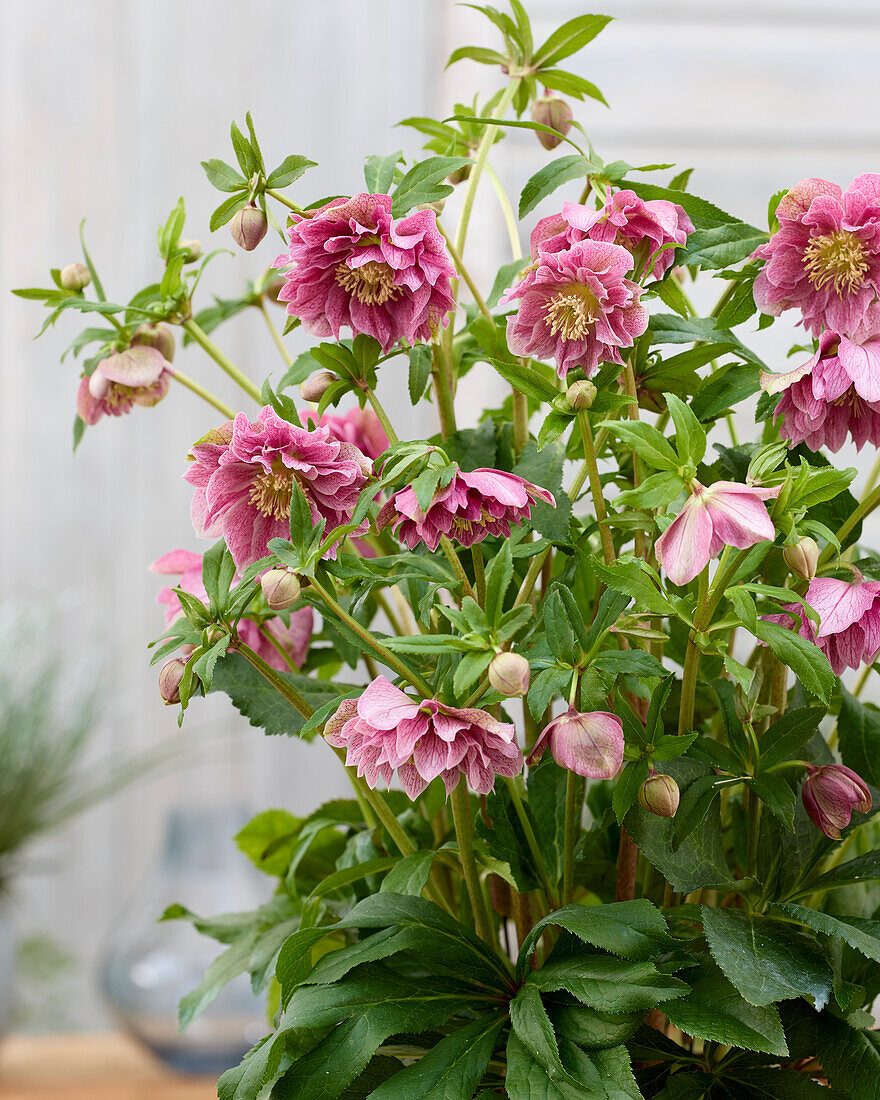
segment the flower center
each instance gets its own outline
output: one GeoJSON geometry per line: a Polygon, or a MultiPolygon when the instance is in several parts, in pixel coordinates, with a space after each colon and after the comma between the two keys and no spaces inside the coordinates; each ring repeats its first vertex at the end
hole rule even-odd
{"type": "Polygon", "coordinates": [[[869,266],[863,245],[852,232],[841,230],[836,232],[811,239],[804,251],[805,266],[809,280],[814,288],[819,289],[830,283],[838,295],[852,292],[862,285],[869,266]]]}
{"type": "Polygon", "coordinates": [[[289,516],[294,474],[283,463],[280,459],[276,459],[270,471],[264,471],[253,482],[249,491],[249,500],[262,514],[277,519],[285,519],[289,516]]]}
{"type": "Polygon", "coordinates": [[[399,296],[401,290],[393,283],[393,273],[387,264],[374,261],[369,261],[360,267],[351,268],[344,262],[338,265],[335,276],[337,284],[364,304],[371,305],[380,305],[399,296]]]}
{"type": "Polygon", "coordinates": [[[571,285],[562,289],[548,300],[543,317],[550,328],[551,335],[561,334],[564,340],[573,340],[585,337],[590,331],[599,306],[598,299],[583,285],[571,285]]]}

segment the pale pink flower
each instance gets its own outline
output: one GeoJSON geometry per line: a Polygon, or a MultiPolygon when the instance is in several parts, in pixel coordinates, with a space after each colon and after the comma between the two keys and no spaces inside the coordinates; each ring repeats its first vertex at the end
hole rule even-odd
{"type": "Polygon", "coordinates": [[[658,562],[663,566],[670,580],[677,585],[687,584],[701,573],[711,559],[717,557],[727,544],[742,549],[775,537],[775,529],[763,501],[776,496],[780,487],[762,488],[721,480],[706,488],[695,480],[688,498],[682,510],[656,542],[655,549],[658,562]]]}
{"type": "Polygon", "coordinates": [[[482,710],[453,708],[432,700],[414,700],[393,685],[382,675],[369,685],[358,699],[344,701],[325,728],[324,736],[330,745],[347,750],[346,765],[355,767],[371,788],[375,788],[380,778],[390,784],[395,769],[407,794],[414,801],[437,776],[442,777],[448,795],[456,787],[462,774],[471,790],[484,796],[493,789],[496,775],[513,776],[522,772],[523,757],[516,743],[514,725],[501,723],[482,710]]]}
{"type": "Polygon", "coordinates": [[[845,193],[834,182],[813,178],[800,181],[780,202],[776,212],[780,226],[767,243],[756,250],[753,256],[767,261],[754,282],[755,302],[763,313],[777,315],[790,308],[801,309],[804,325],[815,337],[826,327],[859,342],[880,331],[880,314],[873,308],[880,283],[880,174],[864,174],[857,177],[845,193]]]}
{"type": "Polygon", "coordinates": [[[429,341],[440,326],[448,323],[448,312],[455,306],[449,279],[456,274],[436,225],[436,215],[430,210],[416,211],[397,221],[391,215],[392,198],[388,195],[362,193],[349,198],[338,198],[317,210],[293,216],[290,231],[291,248],[276,259],[274,267],[295,266],[284,274],[285,283],[278,300],[287,303],[287,312],[301,319],[307,331],[318,336],[339,338],[342,328],[374,337],[386,353],[398,342],[410,344],[429,341]]]}
{"type": "Polygon", "coordinates": [[[819,337],[819,350],[803,365],[789,372],[778,374],[762,373],[760,381],[764,392],[782,394],[773,414],[775,418],[784,417],[780,430],[793,446],[803,442],[814,452],[825,446],[835,453],[844,444],[849,433],[859,450],[867,442],[880,447],[880,336],[858,345],[833,330],[827,330],[819,337]]]}
{"type": "Polygon", "coordinates": [[[555,506],[555,498],[547,490],[534,485],[514,474],[490,469],[480,469],[465,472],[459,469],[445,487],[437,490],[427,510],[423,512],[413,489],[409,486],[393,494],[380,510],[376,522],[378,529],[391,525],[396,536],[411,549],[423,542],[432,551],[436,550],[441,538],[445,536],[467,547],[491,535],[508,537],[512,526],[530,518],[531,503],[538,499],[555,506]]]}
{"type": "MultiPolygon", "coordinates": [[[[305,429],[286,422],[267,405],[252,424],[243,413],[192,447],[193,462],[184,477],[195,489],[192,505],[192,518],[197,534],[214,538],[222,534],[238,568],[243,568],[266,555],[268,542],[275,537],[289,538],[289,511],[294,480],[299,485],[309,504],[313,520],[326,519],[328,530],[349,522],[359,495],[371,471],[371,462],[354,446],[334,439],[328,427],[305,429]]],[[[328,556],[335,557],[335,547],[331,547],[328,556]]]]}
{"type": "Polygon", "coordinates": [[[816,635],[816,642],[827,658],[836,674],[840,675],[846,666],[855,670],[863,663],[872,664],[880,653],[880,582],[864,580],[859,573],[858,580],[848,581],[818,576],[810,583],[805,598],[807,602],[819,615],[820,622],[816,635]]]}
{"type": "Polygon", "coordinates": [[[541,219],[531,234],[530,242],[532,257],[536,259],[543,252],[556,252],[567,249],[585,239],[614,243],[625,247],[632,253],[640,251],[642,255],[641,269],[635,273],[637,278],[644,277],[649,267],[650,257],[662,249],[651,267],[653,278],[660,280],[675,260],[675,247],[666,247],[684,245],[695,226],[681,206],[666,200],[643,200],[630,190],[620,190],[609,194],[603,207],[596,210],[581,204],[565,203],[560,214],[541,219]]]}
{"type": "Polygon", "coordinates": [[[648,313],[639,300],[643,288],[626,277],[633,264],[631,252],[619,245],[584,239],[570,248],[554,253],[542,251],[520,281],[504,295],[501,303],[520,302],[517,312],[508,319],[507,334],[509,348],[514,355],[555,360],[558,375],[563,378],[569,370],[579,367],[589,376],[596,372],[601,361],[609,361],[623,365],[620,348],[628,348],[648,327],[648,313]]]}
{"type": "Polygon", "coordinates": [[[158,349],[150,346],[138,345],[113,354],[99,362],[91,376],[82,378],[77,396],[77,413],[84,422],[92,427],[105,415],[121,416],[130,412],[135,405],[149,407],[158,403],[167,394],[173,369],[158,349]]]}
{"type": "Polygon", "coordinates": [[[808,816],[824,835],[835,840],[841,839],[841,830],[849,825],[853,811],[868,813],[872,807],[872,797],[868,786],[858,774],[848,767],[838,764],[831,764],[818,767],[810,765],[800,793],[808,816]]]}
{"type": "Polygon", "coordinates": [[[553,719],[540,735],[529,757],[529,765],[538,761],[548,746],[557,765],[579,775],[593,779],[611,779],[618,773],[622,765],[625,742],[621,720],[611,712],[578,712],[572,705],[567,712],[553,719]]]}
{"type": "MultiPolygon", "coordinates": [[[[370,459],[376,460],[390,445],[388,438],[375,412],[368,408],[362,409],[357,406],[344,414],[324,414],[320,420],[320,425],[329,429],[332,437],[341,442],[352,444],[370,459]]],[[[303,418],[312,416],[307,412],[303,418]]]]}
{"type": "MultiPolygon", "coordinates": [[[[241,618],[237,629],[242,641],[273,667],[282,671],[288,671],[288,664],[266,635],[267,632],[288,655],[296,666],[301,666],[307,655],[313,628],[313,612],[309,606],[290,612],[289,625],[280,617],[266,618],[261,629],[256,621],[241,618]]],[[[163,575],[173,575],[179,578],[175,584],[207,605],[208,599],[202,580],[202,555],[179,548],[164,554],[149,566],[151,572],[163,575]]],[[[165,618],[167,627],[183,614],[178,597],[171,586],[165,586],[157,594],[157,601],[166,607],[165,618]]]]}

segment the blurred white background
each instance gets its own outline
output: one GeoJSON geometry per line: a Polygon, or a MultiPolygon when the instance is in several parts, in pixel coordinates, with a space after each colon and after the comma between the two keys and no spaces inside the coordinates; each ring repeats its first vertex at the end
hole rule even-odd
{"type": "MultiPolygon", "coordinates": [[[[156,227],[183,193],[188,207],[186,233],[212,247],[230,243],[225,228],[211,239],[206,220],[221,197],[207,184],[198,162],[211,156],[230,160],[229,123],[251,110],[269,162],[295,151],[320,162],[296,187],[299,200],[360,189],[363,155],[419,147],[409,132],[389,127],[413,113],[446,117],[454,101],[494,90],[501,75],[466,61],[444,72],[446,56],[464,42],[494,45],[494,30],[480,15],[449,0],[266,0],[246,5],[227,0],[2,0],[0,14],[0,446],[2,476],[1,601],[57,600],[64,610],[58,637],[75,653],[96,652],[105,711],[92,754],[98,759],[146,748],[173,734],[191,746],[173,773],[102,805],[40,849],[16,901],[23,930],[48,932],[76,956],[77,965],[57,1012],[65,1025],[92,1029],[108,1023],[92,987],[93,961],[116,913],[155,859],[166,811],[173,803],[233,800],[257,809],[280,806],[302,814],[346,786],[324,746],[264,738],[217,697],[193,704],[182,732],[159,701],[144,645],[163,628],[148,562],[177,545],[199,549],[190,529],[188,488],[181,480],[188,445],[214,422],[211,411],[183,389],[158,406],[90,429],[75,459],[70,453],[77,367],[58,358],[78,329],[72,313],[35,343],[42,308],[9,295],[12,286],[47,285],[49,268],[78,260],[77,229],[80,218],[110,299],[124,298],[157,278],[156,227]]],[[[874,0],[841,0],[832,12],[818,0],[610,0],[594,7],[618,18],[572,66],[601,87],[613,111],[589,101],[575,110],[602,156],[638,164],[665,160],[696,168],[690,188],[757,225],[765,226],[767,197],[805,176],[825,176],[846,185],[859,171],[880,171],[880,140],[875,111],[880,10],[874,0]]],[[[217,342],[254,377],[284,368],[256,312],[220,330],[217,342]]],[[[479,202],[466,258],[483,280],[508,258],[505,233],[490,193],[479,202]]],[[[280,243],[269,236],[256,254],[218,258],[204,281],[204,293],[232,294],[273,260],[280,243]]],[[[548,157],[529,131],[512,132],[495,151],[496,167],[513,194],[548,157]]],[[[197,349],[177,352],[181,367],[238,405],[232,386],[197,349]]],[[[537,38],[584,8],[571,0],[530,0],[537,38]]],[[[384,378],[382,397],[414,434],[431,430],[427,421],[415,426],[401,379],[384,378]]],[[[754,343],[779,370],[793,329],[783,322],[754,343]]],[[[486,372],[467,385],[474,404],[493,383],[486,372]]],[[[560,192],[533,216],[550,212],[571,195],[560,192]]],[[[857,463],[864,473],[874,460],[866,451],[857,463]]]]}

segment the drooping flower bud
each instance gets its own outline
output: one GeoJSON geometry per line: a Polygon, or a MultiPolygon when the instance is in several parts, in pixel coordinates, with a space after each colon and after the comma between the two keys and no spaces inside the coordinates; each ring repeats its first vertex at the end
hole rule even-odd
{"type": "Polygon", "coordinates": [[[532,116],[532,121],[558,131],[559,136],[552,135],[536,130],[537,138],[545,149],[551,150],[557,147],[570,130],[573,114],[570,106],[565,100],[545,89],[545,95],[537,99],[533,107],[532,116]]]}
{"type": "Polygon", "coordinates": [[[234,215],[230,223],[230,231],[234,240],[243,250],[252,251],[259,245],[267,233],[268,223],[265,215],[259,208],[252,204],[248,204],[234,215]]]}
{"type": "Polygon", "coordinates": [[[506,697],[519,697],[525,695],[529,688],[530,674],[529,660],[518,654],[510,652],[497,653],[489,667],[488,676],[491,687],[506,697]]]}
{"type": "Polygon", "coordinates": [[[794,574],[810,582],[815,577],[820,553],[818,544],[812,537],[804,536],[794,544],[785,546],[783,556],[785,563],[794,574]]]}
{"type": "Polygon", "coordinates": [[[83,289],[89,285],[91,281],[91,275],[88,268],[83,263],[75,263],[65,266],[60,273],[60,281],[63,288],[67,290],[75,291],[83,289]]]}
{"type": "Polygon", "coordinates": [[[158,680],[160,695],[165,705],[174,705],[180,702],[179,688],[183,678],[187,662],[183,657],[174,657],[163,665],[160,671],[158,680]]]}
{"type": "Polygon", "coordinates": [[[801,792],[804,808],[812,821],[825,836],[834,839],[840,839],[842,829],[849,825],[853,810],[866,814],[872,807],[872,797],[869,788],[858,774],[844,765],[830,764],[819,767],[810,765],[801,792]]]}
{"type": "Polygon", "coordinates": [[[566,392],[566,400],[570,408],[576,411],[582,411],[591,408],[597,394],[596,386],[590,380],[580,380],[573,383],[566,392]]]}
{"type": "Polygon", "coordinates": [[[618,773],[622,764],[624,747],[624,737],[622,723],[616,715],[606,712],[579,713],[573,706],[567,712],[552,720],[539,737],[529,758],[530,765],[539,760],[548,746],[557,765],[582,776],[594,779],[611,779],[618,773]]]}
{"type": "Polygon", "coordinates": [[[175,339],[168,325],[161,323],[149,323],[139,326],[135,331],[131,340],[132,346],[148,346],[156,348],[167,362],[173,362],[175,350],[175,339]]]}
{"type": "Polygon", "coordinates": [[[638,791],[638,800],[643,808],[654,815],[669,818],[674,817],[678,809],[680,797],[679,787],[672,776],[652,771],[645,780],[638,791]]]}
{"type": "Polygon", "coordinates": [[[278,568],[268,570],[261,579],[261,588],[267,603],[271,610],[278,611],[288,608],[293,605],[300,596],[301,586],[296,574],[287,569],[278,568]]]}
{"type": "Polygon", "coordinates": [[[319,402],[331,385],[339,380],[335,374],[328,370],[321,370],[301,384],[300,393],[303,400],[315,403],[319,402]]]}
{"type": "Polygon", "coordinates": [[[275,304],[285,305],[279,302],[279,295],[285,284],[284,277],[279,275],[268,282],[263,291],[264,296],[275,304]]]}
{"type": "Polygon", "coordinates": [[[185,249],[184,263],[192,263],[200,258],[202,251],[202,242],[197,239],[187,239],[181,238],[178,242],[178,247],[185,249]]]}

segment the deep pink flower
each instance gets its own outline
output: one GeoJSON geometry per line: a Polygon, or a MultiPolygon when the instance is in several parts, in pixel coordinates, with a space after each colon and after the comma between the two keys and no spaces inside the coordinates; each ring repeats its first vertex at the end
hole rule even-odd
{"type": "Polygon", "coordinates": [[[818,576],[810,584],[804,599],[819,614],[820,624],[816,633],[816,642],[825,654],[836,674],[840,675],[845,667],[856,669],[863,663],[873,663],[880,652],[880,582],[863,580],[859,574],[859,579],[848,581],[818,576]]]}
{"type": "Polygon", "coordinates": [[[853,811],[868,813],[872,807],[871,792],[862,778],[848,767],[838,764],[830,764],[819,767],[808,766],[808,773],[803,783],[801,793],[804,806],[809,817],[825,836],[837,840],[841,839],[841,830],[849,825],[853,811]]]}
{"type": "MultiPolygon", "coordinates": [[[[327,531],[349,521],[359,495],[371,471],[371,463],[355,446],[337,441],[327,427],[304,429],[286,422],[267,405],[252,424],[243,413],[192,447],[193,462],[184,477],[195,489],[192,505],[192,518],[197,534],[212,537],[222,534],[238,568],[243,568],[267,554],[267,543],[275,537],[288,537],[290,501],[294,479],[307,498],[314,521],[327,520],[327,531]]],[[[335,546],[327,554],[335,558],[335,546]]]]}
{"type": "Polygon", "coordinates": [[[409,486],[393,494],[380,510],[376,522],[379,529],[390,525],[399,539],[412,549],[422,542],[435,552],[442,536],[446,536],[467,548],[491,535],[508,537],[512,525],[518,525],[530,517],[531,503],[539,499],[555,506],[555,498],[545,489],[538,487],[511,473],[488,469],[478,469],[467,472],[458,470],[446,487],[437,490],[426,512],[420,508],[415,492],[409,486]]]}
{"type": "Polygon", "coordinates": [[[819,350],[806,363],[792,371],[780,374],[762,373],[760,381],[764,392],[782,394],[773,416],[785,418],[780,432],[794,445],[804,442],[814,452],[826,445],[833,453],[840,449],[849,433],[859,450],[867,442],[880,447],[880,336],[858,345],[833,330],[826,330],[819,338],[819,350]]]}
{"type": "MultiPolygon", "coordinates": [[[[368,408],[363,409],[357,407],[344,414],[324,414],[320,420],[320,426],[329,428],[331,437],[339,441],[352,444],[369,458],[375,460],[388,448],[390,444],[384,429],[374,411],[368,408]]],[[[302,418],[312,415],[307,412],[302,418]]]]}
{"type": "Polygon", "coordinates": [[[449,280],[456,274],[437,227],[434,211],[420,210],[396,221],[391,214],[392,198],[388,195],[362,193],[349,198],[335,199],[322,208],[294,217],[290,232],[291,248],[275,260],[274,267],[296,265],[284,275],[285,282],[278,299],[287,303],[287,313],[300,318],[313,335],[339,337],[342,328],[374,337],[386,353],[397,341],[409,344],[429,341],[440,326],[448,322],[448,311],[455,307],[449,280]]]}
{"type": "Polygon", "coordinates": [[[754,299],[762,313],[777,315],[792,307],[802,310],[804,326],[816,337],[826,327],[859,342],[880,331],[880,315],[874,307],[880,278],[880,175],[864,174],[857,177],[844,194],[836,183],[814,178],[802,180],[781,201],[776,212],[780,227],[767,243],[756,250],[753,256],[767,261],[754,283],[754,299]]]}
{"type": "Polygon", "coordinates": [[[630,252],[619,245],[585,239],[570,248],[554,253],[542,252],[520,281],[504,295],[502,304],[519,299],[519,311],[508,319],[507,334],[509,348],[514,355],[555,360],[558,374],[562,378],[571,369],[579,367],[590,377],[604,360],[623,365],[620,348],[629,347],[647,329],[648,313],[639,301],[642,287],[624,276],[631,270],[633,262],[630,252]]]}
{"type": "Polygon", "coordinates": [[[642,248],[645,252],[641,269],[635,274],[639,279],[646,273],[651,255],[664,248],[655,260],[652,270],[653,277],[659,280],[674,263],[675,249],[666,245],[684,245],[694,228],[693,223],[680,205],[664,200],[643,201],[632,190],[620,190],[609,194],[603,207],[598,210],[580,204],[564,203],[561,213],[542,219],[533,231],[530,240],[532,257],[536,260],[541,252],[559,252],[585,239],[615,243],[634,253],[642,248]]]}
{"type": "Polygon", "coordinates": [[[548,746],[557,765],[581,776],[593,779],[611,779],[618,773],[622,765],[625,740],[621,721],[616,715],[606,712],[580,713],[572,705],[567,712],[553,719],[540,735],[529,757],[530,765],[540,759],[548,746]]]}
{"type": "Polygon", "coordinates": [[[112,354],[99,363],[91,376],[82,378],[77,396],[77,413],[84,422],[92,427],[105,415],[120,416],[129,413],[135,405],[149,407],[158,403],[167,393],[170,383],[172,367],[157,348],[139,345],[112,354]]]}
{"type": "MultiPolygon", "coordinates": [[[[270,634],[297,666],[301,666],[307,655],[313,628],[313,613],[311,607],[304,607],[291,612],[288,626],[281,617],[267,618],[261,629],[255,621],[241,618],[238,625],[238,632],[243,642],[255,651],[271,666],[282,671],[288,671],[288,664],[264,633],[270,634]]],[[[202,580],[202,555],[181,549],[164,554],[150,565],[150,571],[158,574],[178,576],[177,586],[207,604],[207,595],[202,580]]],[[[170,625],[183,613],[177,594],[167,585],[157,594],[157,602],[166,605],[166,625],[170,625]]]]}
{"type": "Polygon", "coordinates": [[[775,529],[763,501],[776,496],[780,487],[762,488],[721,480],[706,488],[694,480],[691,492],[682,510],[656,542],[655,549],[657,559],[675,585],[687,584],[702,572],[709,560],[718,556],[727,544],[742,549],[775,537],[775,529]]]}
{"type": "Polygon", "coordinates": [[[452,708],[433,700],[415,701],[393,685],[383,676],[378,676],[358,699],[344,701],[333,718],[326,725],[324,735],[331,746],[347,749],[346,765],[355,767],[373,789],[381,778],[390,784],[394,770],[412,801],[438,776],[442,777],[448,795],[455,788],[462,773],[470,789],[477,793],[488,794],[493,788],[496,775],[513,776],[522,772],[523,757],[516,743],[514,725],[501,723],[482,710],[452,708]]]}

